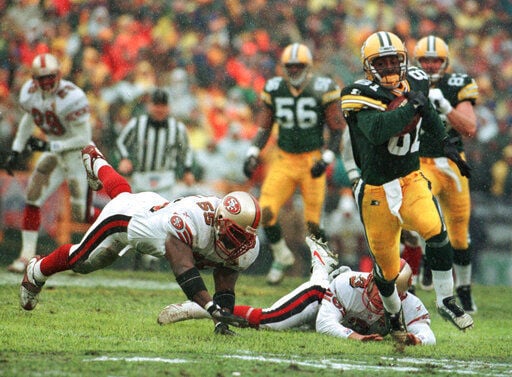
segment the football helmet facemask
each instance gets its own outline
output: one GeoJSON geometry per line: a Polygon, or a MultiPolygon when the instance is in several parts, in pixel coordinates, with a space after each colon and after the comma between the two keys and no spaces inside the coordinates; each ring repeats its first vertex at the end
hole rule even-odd
{"type": "Polygon", "coordinates": [[[32,63],[32,77],[34,81],[40,89],[44,92],[49,93],[53,93],[56,89],[58,87],[61,76],[60,67],[59,63],[57,59],[54,55],[47,53],[43,53],[45,54],[40,54],[35,57],[32,63]]]}
{"type": "Polygon", "coordinates": [[[379,82],[383,87],[392,89],[398,87],[405,78],[408,64],[408,57],[406,48],[404,44],[397,35],[389,32],[379,31],[369,36],[363,44],[361,48],[361,58],[363,67],[367,80],[379,82]],[[398,64],[395,69],[391,72],[380,73],[373,64],[374,60],[381,57],[387,57],[390,56],[398,56],[398,64]]]}
{"type": "Polygon", "coordinates": [[[310,71],[313,63],[312,55],[310,50],[306,45],[298,43],[294,43],[287,46],[283,51],[281,58],[281,63],[283,67],[286,78],[291,85],[297,88],[301,87],[305,82],[310,71]]]}
{"type": "Polygon", "coordinates": [[[258,201],[251,194],[240,191],[236,191],[230,193],[223,197],[215,212],[214,221],[216,253],[223,259],[233,261],[256,246],[256,233],[261,216],[261,211],[258,201]]]}
{"type": "Polygon", "coordinates": [[[449,64],[449,50],[448,46],[443,39],[430,35],[419,40],[416,45],[414,51],[414,56],[415,64],[419,65],[427,74],[433,83],[437,82],[444,74],[449,64]],[[422,63],[424,63],[424,59],[429,59],[427,58],[441,59],[442,63],[438,69],[422,63]]]}
{"type": "MultiPolygon", "coordinates": [[[[375,314],[383,314],[384,308],[377,285],[375,283],[373,272],[369,274],[363,293],[362,299],[365,306],[369,311],[375,314]]],[[[400,260],[400,271],[398,276],[395,281],[396,287],[401,300],[402,300],[406,297],[408,290],[412,284],[412,270],[409,264],[402,257],[400,260]]]]}

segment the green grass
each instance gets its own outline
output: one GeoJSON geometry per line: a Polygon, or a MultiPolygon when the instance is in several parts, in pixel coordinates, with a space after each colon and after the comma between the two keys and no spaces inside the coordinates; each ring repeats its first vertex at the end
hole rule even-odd
{"type": "MultiPolygon", "coordinates": [[[[102,270],[85,276],[68,273],[56,275],[49,280],[40,296],[40,303],[34,311],[26,312],[19,308],[18,293],[20,276],[0,272],[0,376],[211,376],[218,377],[241,376],[364,376],[440,376],[467,375],[512,376],[512,288],[479,286],[474,288],[479,311],[475,316],[475,329],[463,333],[442,320],[433,309],[434,293],[421,291],[417,292],[431,312],[433,329],[437,337],[437,345],[433,347],[410,347],[398,351],[390,339],[377,343],[363,343],[332,338],[311,332],[288,331],[284,332],[257,331],[250,329],[237,329],[239,337],[214,336],[211,320],[188,321],[160,327],[155,321],[160,309],[169,303],[184,301],[184,295],[175,286],[173,277],[167,272],[154,273],[112,270],[102,270]],[[99,283],[94,288],[67,284],[74,282],[99,283]],[[122,282],[124,287],[105,286],[104,282],[122,282]]],[[[301,278],[288,278],[281,287],[268,287],[261,276],[242,275],[237,286],[237,303],[267,306],[302,282],[301,278]]],[[[205,274],[205,279],[211,288],[211,275],[205,274]]]]}

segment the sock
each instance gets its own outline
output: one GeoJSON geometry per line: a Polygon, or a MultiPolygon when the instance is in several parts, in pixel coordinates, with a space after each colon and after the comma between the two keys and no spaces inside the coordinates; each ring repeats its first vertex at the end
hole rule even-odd
{"type": "Polygon", "coordinates": [[[35,256],[38,238],[38,230],[21,230],[22,242],[22,249],[20,254],[20,258],[24,258],[27,260],[29,260],[35,256]]]}
{"type": "Polygon", "coordinates": [[[457,287],[471,284],[471,276],[472,266],[471,264],[467,265],[462,265],[454,264],[453,267],[455,275],[455,286],[457,287]]]}
{"type": "Polygon", "coordinates": [[[452,269],[446,271],[432,270],[433,282],[434,287],[436,294],[436,302],[438,306],[443,306],[443,299],[447,297],[453,296],[453,285],[454,287],[453,280],[452,269]]]}
{"type": "Polygon", "coordinates": [[[262,310],[261,308],[256,308],[249,306],[235,305],[233,312],[234,315],[247,319],[252,327],[258,327],[260,323],[261,320],[262,310]]]}
{"type": "Polygon", "coordinates": [[[41,276],[34,274],[36,280],[40,281],[44,281],[50,276],[58,272],[59,272],[71,269],[68,263],[69,254],[72,244],[66,244],[59,247],[39,262],[41,276]]]}
{"type": "Polygon", "coordinates": [[[131,187],[125,178],[120,175],[115,169],[103,160],[97,160],[94,166],[96,172],[96,168],[98,165],[97,174],[97,178],[101,181],[108,196],[112,199],[124,192],[131,193],[131,187]],[[99,162],[105,162],[102,166],[99,162]]]}
{"type": "Polygon", "coordinates": [[[401,308],[401,302],[395,285],[395,287],[393,293],[389,296],[387,297],[383,296],[379,293],[380,296],[382,300],[384,307],[385,310],[389,313],[394,314],[399,312],[401,308]]]}

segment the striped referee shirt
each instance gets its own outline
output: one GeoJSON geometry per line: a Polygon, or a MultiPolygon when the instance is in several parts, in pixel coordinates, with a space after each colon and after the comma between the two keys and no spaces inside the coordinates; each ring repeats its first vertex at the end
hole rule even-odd
{"type": "Polygon", "coordinates": [[[134,172],[155,172],[176,171],[177,167],[182,165],[185,170],[190,170],[193,162],[193,152],[189,145],[188,135],[185,125],[174,118],[170,117],[165,121],[158,122],[153,120],[146,114],[131,119],[121,132],[116,142],[122,158],[126,158],[132,161],[134,168],[134,172]]]}

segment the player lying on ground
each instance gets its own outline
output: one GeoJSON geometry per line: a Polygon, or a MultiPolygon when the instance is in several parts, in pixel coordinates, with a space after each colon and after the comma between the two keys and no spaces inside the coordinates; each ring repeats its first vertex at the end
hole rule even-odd
{"type": "MultiPolygon", "coordinates": [[[[381,299],[373,277],[373,273],[353,271],[344,266],[332,272],[338,261],[325,245],[307,236],[306,241],[311,250],[312,260],[312,274],[311,279],[280,299],[269,308],[256,308],[249,306],[235,305],[233,313],[248,320],[249,326],[258,329],[283,330],[295,328],[306,329],[314,329],[318,332],[332,336],[363,341],[381,341],[390,331],[389,323],[387,323],[381,299]]],[[[407,345],[433,345],[436,341],[435,336],[430,327],[430,317],[426,308],[419,298],[408,292],[411,281],[412,272],[408,264],[402,258],[400,273],[396,282],[402,303],[404,320],[407,330],[407,336],[403,343],[407,345]]],[[[181,304],[172,304],[164,308],[159,315],[158,322],[163,325],[189,319],[210,318],[210,314],[194,302],[188,301],[181,304]]]]}
{"type": "Polygon", "coordinates": [[[234,335],[227,324],[244,325],[246,321],[231,314],[235,304],[235,285],[239,272],[253,263],[259,252],[259,242],[256,232],[260,217],[260,208],[256,199],[250,194],[238,191],[229,193],[222,199],[212,196],[192,196],[180,198],[172,202],[153,192],[131,193],[131,186],[104,158],[98,149],[91,145],[82,150],[82,156],[91,188],[97,190],[103,186],[112,200],[106,206],[79,243],[62,245],[45,257],[36,256],[30,260],[20,287],[20,303],[23,309],[32,311],[38,302],[38,296],[46,280],[52,275],[61,271],[70,270],[84,274],[109,266],[129,249],[145,254],[166,258],[178,282],[186,296],[208,312],[216,324],[215,333],[234,335]],[[203,268],[212,268],[216,293],[211,297],[199,272],[203,268]]]}

